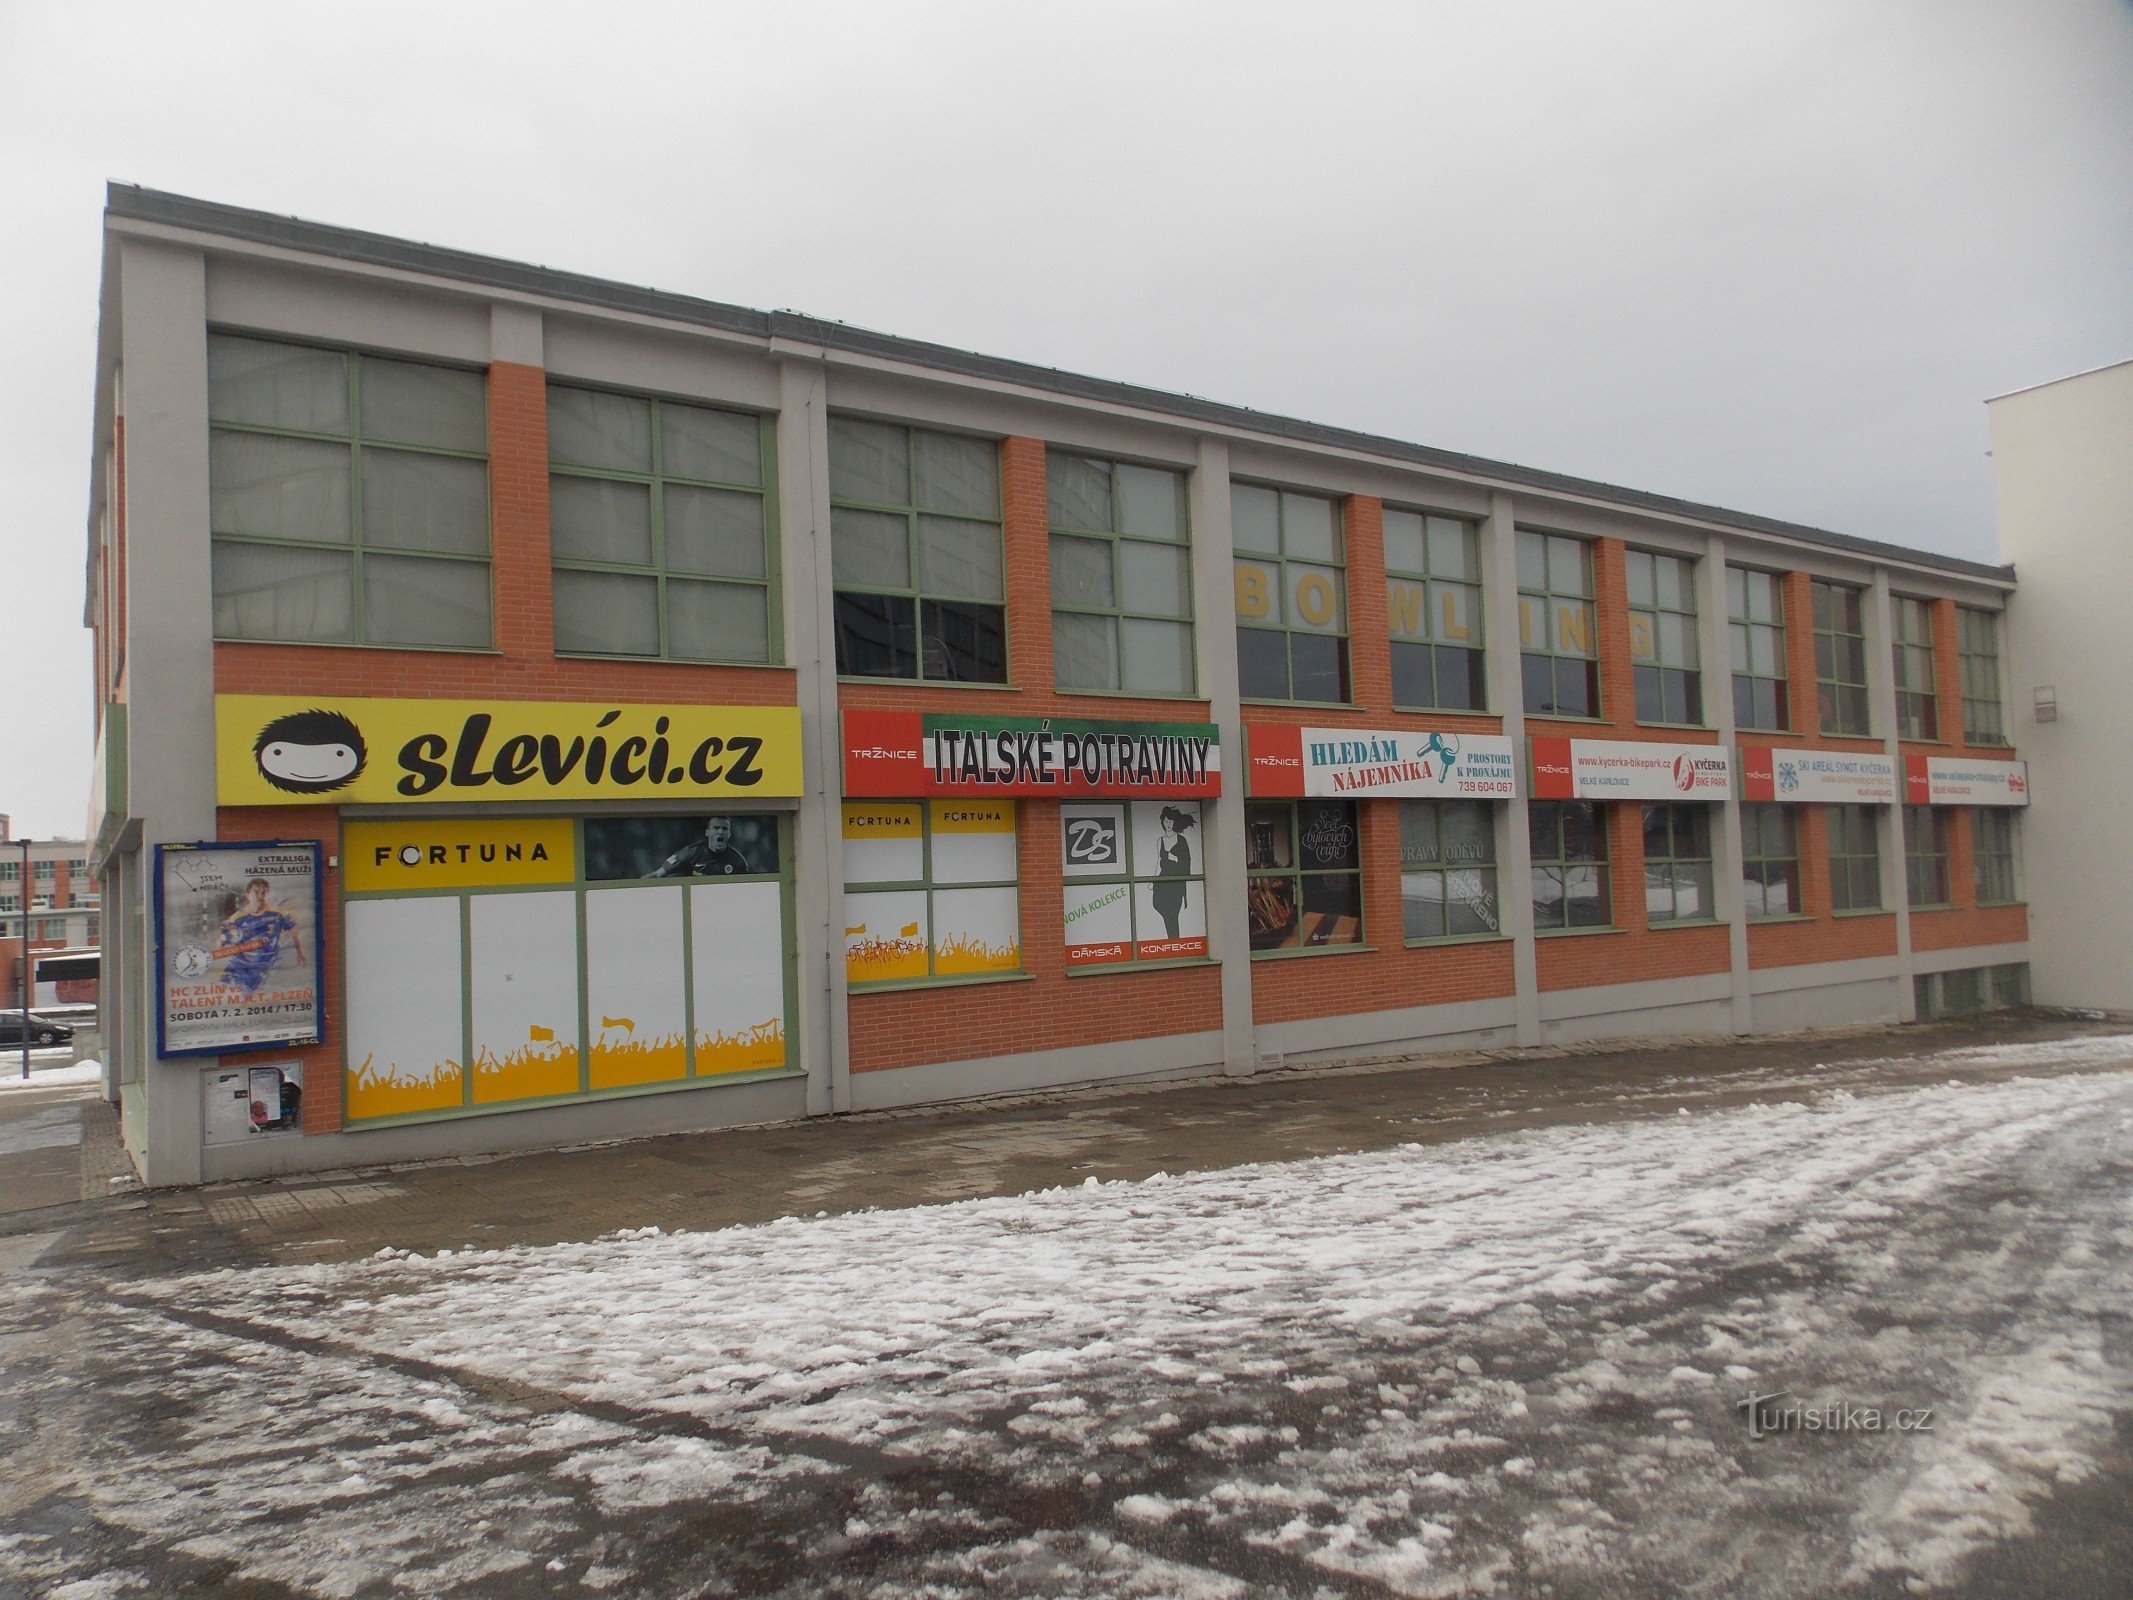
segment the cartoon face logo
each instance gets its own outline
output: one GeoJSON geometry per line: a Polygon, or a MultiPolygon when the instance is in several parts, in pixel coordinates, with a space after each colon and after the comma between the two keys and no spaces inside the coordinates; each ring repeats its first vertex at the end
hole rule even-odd
{"type": "Polygon", "coordinates": [[[354,722],[342,713],[315,708],[278,717],[261,731],[252,749],[260,773],[272,786],[291,793],[308,794],[325,793],[345,786],[363,771],[367,758],[366,743],[354,722]]]}

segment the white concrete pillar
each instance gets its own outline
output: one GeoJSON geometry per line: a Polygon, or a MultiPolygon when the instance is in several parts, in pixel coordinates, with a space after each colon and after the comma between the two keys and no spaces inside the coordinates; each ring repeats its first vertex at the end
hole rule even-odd
{"type": "Polygon", "coordinates": [[[1499,913],[1502,931],[1513,940],[1516,1042],[1523,1047],[1541,1043],[1541,1032],[1527,806],[1530,800],[1518,610],[1515,505],[1509,493],[1495,493],[1479,533],[1479,551],[1483,581],[1484,661],[1489,708],[1502,716],[1504,736],[1510,739],[1520,771],[1518,799],[1498,808],[1499,913]]]}
{"type": "MultiPolygon", "coordinates": [[[[1725,540],[1711,533],[1697,567],[1699,640],[1706,721],[1717,730],[1721,747],[1737,756],[1735,710],[1731,686],[1730,623],[1725,540]]],[[[1733,1033],[1748,1033],[1752,1024],[1752,1000],[1749,982],[1748,941],[1743,882],[1743,841],[1738,779],[1728,789],[1722,806],[1714,808],[1714,911],[1729,926],[1730,1020],[1733,1033]]]]}
{"type": "Polygon", "coordinates": [[[1884,820],[1878,830],[1883,904],[1893,910],[1896,918],[1899,1021],[1916,1021],[1912,936],[1905,868],[1905,837],[1902,806],[1907,792],[1897,713],[1893,649],[1893,608],[1888,569],[1876,567],[1865,603],[1865,644],[1871,727],[1882,730],[1884,750],[1895,771],[1895,803],[1884,809],[1884,820]]]}

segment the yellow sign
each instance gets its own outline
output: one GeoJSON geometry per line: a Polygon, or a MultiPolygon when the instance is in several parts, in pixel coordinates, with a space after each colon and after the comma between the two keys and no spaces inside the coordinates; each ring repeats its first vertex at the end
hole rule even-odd
{"type": "Polygon", "coordinates": [[[1014,834],[1016,830],[1016,814],[1014,801],[935,800],[928,802],[933,834],[1014,834]]]}
{"type": "Polygon", "coordinates": [[[915,803],[881,802],[846,802],[842,808],[842,834],[848,840],[873,839],[915,840],[921,837],[920,806],[915,803]]]}
{"type": "Polygon", "coordinates": [[[227,806],[322,804],[794,797],[801,791],[800,720],[798,708],[237,695],[216,697],[218,803],[227,806]]]}
{"type": "Polygon", "coordinates": [[[343,834],[342,886],[353,893],[571,882],[575,876],[574,826],[569,818],[471,818],[348,823],[343,834]]]}

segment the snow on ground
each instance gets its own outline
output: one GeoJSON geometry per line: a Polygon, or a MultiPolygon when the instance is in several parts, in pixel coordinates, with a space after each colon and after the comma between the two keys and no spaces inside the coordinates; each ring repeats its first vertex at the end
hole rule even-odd
{"type": "MultiPolygon", "coordinates": [[[[116,1336],[159,1353],[139,1372],[140,1399],[226,1374],[214,1401],[163,1424],[151,1450],[84,1445],[85,1473],[117,1526],[188,1528],[188,1552],[296,1588],[351,1595],[374,1560],[408,1593],[442,1593],[508,1571],[639,1593],[630,1520],[718,1506],[736,1552],[754,1551],[830,1493],[850,1503],[810,1555],[867,1572],[833,1591],[876,1596],[1305,1594],[1514,1592],[1610,1577],[1656,1593],[1699,1580],[1724,1593],[1834,1592],[1846,1583],[1950,1584],[1981,1545],[2026,1531],[2041,1499],[2090,1473],[2133,1381],[2102,1323],[2133,1312],[2133,1074],[2084,1070],[2133,1064],[2133,1037],[1994,1047],[1993,1063],[2052,1075],[1567,1127],[1365,1154],[696,1234],[633,1231],[583,1245],[381,1258],[348,1266],[220,1272],[146,1286],[116,1336]],[[1748,1439],[1737,1402],[1784,1389],[1809,1402],[1935,1408],[1932,1431],[1748,1439]]],[[[753,1592],[829,1593],[765,1554],[753,1592]]]]}

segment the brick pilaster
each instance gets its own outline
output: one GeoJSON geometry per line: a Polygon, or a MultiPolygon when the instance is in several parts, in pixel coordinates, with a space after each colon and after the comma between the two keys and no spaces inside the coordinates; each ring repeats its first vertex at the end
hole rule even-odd
{"type": "Polygon", "coordinates": [[[1383,532],[1383,501],[1375,496],[1355,495],[1346,498],[1343,517],[1346,540],[1349,642],[1353,703],[1362,709],[1389,713],[1393,705],[1383,532]]]}

